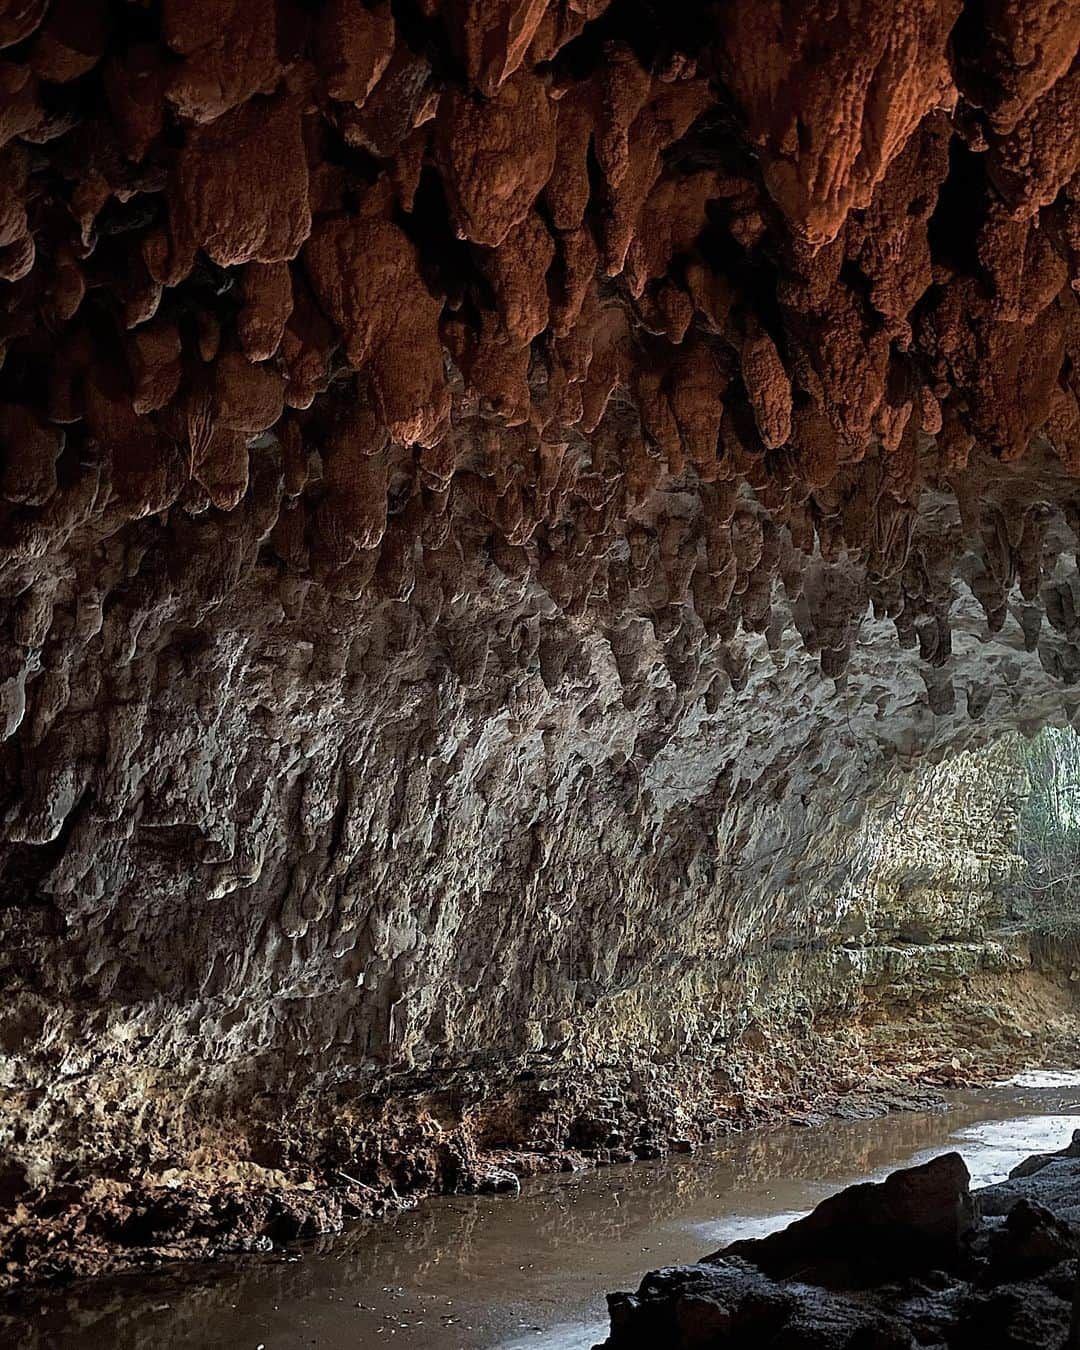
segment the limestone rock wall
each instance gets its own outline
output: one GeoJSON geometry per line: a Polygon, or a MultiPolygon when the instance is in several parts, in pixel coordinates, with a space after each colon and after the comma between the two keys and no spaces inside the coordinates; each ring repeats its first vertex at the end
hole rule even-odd
{"type": "Polygon", "coordinates": [[[204,1156],[312,1162],[333,1124],[339,1157],[417,1091],[428,1139],[515,1073],[613,1076],[622,1092],[687,1102],[708,1080],[701,1025],[723,973],[785,934],[829,933],[850,907],[843,837],[902,770],[1019,729],[1077,718],[1078,301],[1077,11],[1056,3],[655,3],[651,0],[384,1],[0,2],[0,705],[0,1144],[16,1175],[48,1179],[59,1167],[162,1168],[204,1156]]]}
{"type": "Polygon", "coordinates": [[[991,748],[978,754],[961,754],[910,779],[902,793],[881,812],[865,818],[854,852],[857,858],[846,878],[852,901],[839,929],[846,939],[863,943],[899,940],[916,943],[981,937],[1005,923],[1008,893],[1023,868],[1018,842],[1019,811],[1027,788],[1021,739],[1005,736],[991,748]]]}
{"type": "MultiPolygon", "coordinates": [[[[915,772],[893,769],[868,800],[857,828],[842,821],[820,822],[808,857],[791,871],[800,882],[779,899],[777,917],[737,959],[698,969],[689,994],[685,1041],[671,1061],[694,1060],[709,1067],[697,1090],[721,1118],[763,1117],[793,1111],[817,1118],[824,1111],[875,1111],[906,1083],[983,1083],[1028,1063],[1071,1062],[1080,1044],[1079,1005],[1075,989],[1075,931],[1066,929],[1052,942],[1034,929],[1009,921],[1007,903],[1018,867],[1017,818],[1025,787],[1024,742],[1006,735],[988,749],[958,754],[915,772]]],[[[614,998],[608,1035],[613,1036],[622,1000],[614,998]]],[[[679,1007],[679,995],[667,995],[666,1004],[679,1007]]]]}

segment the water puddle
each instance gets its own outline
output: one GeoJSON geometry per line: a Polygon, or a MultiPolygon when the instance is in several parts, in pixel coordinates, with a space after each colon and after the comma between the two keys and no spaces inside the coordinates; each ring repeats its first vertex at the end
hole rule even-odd
{"type": "Polygon", "coordinates": [[[297,1259],[278,1255],[222,1266],[164,1271],[93,1283],[34,1297],[17,1321],[0,1311],[0,1336],[28,1350],[100,1347],[104,1350],[259,1350],[370,1350],[390,1344],[419,1350],[586,1350],[606,1335],[605,1291],[636,1286],[645,1270],[695,1259],[736,1238],[757,1236],[784,1226],[842,1186],[954,1148],[963,1154],[978,1186],[1000,1179],[1027,1154],[1063,1147],[1080,1124],[1080,1073],[1046,1084],[1042,1075],[1025,1075],[1008,1086],[952,1096],[950,1111],[901,1114],[868,1121],[832,1122],[813,1130],[790,1127],[744,1134],[705,1154],[524,1183],[520,1197],[448,1197],[378,1222],[363,1224],[297,1259]]]}
{"type": "Polygon", "coordinates": [[[1048,1071],[1025,1071],[995,1085],[999,1087],[1040,1088],[1080,1088],[1080,1070],[1050,1070],[1048,1071]]]}

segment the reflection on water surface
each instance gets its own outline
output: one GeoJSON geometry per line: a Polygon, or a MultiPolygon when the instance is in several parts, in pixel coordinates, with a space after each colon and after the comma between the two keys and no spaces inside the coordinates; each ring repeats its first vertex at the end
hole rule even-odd
{"type": "Polygon", "coordinates": [[[105,1350],[257,1350],[307,1350],[367,1350],[389,1344],[427,1350],[586,1350],[606,1332],[604,1293],[611,1289],[634,1286],[649,1268],[695,1259],[729,1241],[779,1228],[846,1184],[955,1147],[963,1154],[978,1186],[1000,1178],[1023,1156],[1064,1146],[1080,1118],[1080,1073],[1069,1075],[1024,1075],[1009,1086],[955,1096],[948,1113],[912,1113],[805,1129],[793,1127],[744,1134],[709,1152],[567,1177],[546,1177],[525,1183],[520,1197],[449,1197],[353,1230],[297,1257],[246,1258],[242,1263],[156,1272],[40,1294],[0,1316],[0,1337],[31,1350],[101,1347],[105,1350]]]}

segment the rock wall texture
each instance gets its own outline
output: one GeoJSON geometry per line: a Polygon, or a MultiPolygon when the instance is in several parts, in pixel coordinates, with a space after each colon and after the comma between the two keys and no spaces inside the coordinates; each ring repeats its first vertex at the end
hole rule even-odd
{"type": "MultiPolygon", "coordinates": [[[[1022,862],[1015,852],[1017,809],[1025,788],[1023,748],[1017,737],[1004,737],[989,750],[955,755],[939,766],[887,781],[868,805],[857,830],[821,828],[814,837],[813,863],[798,870],[811,876],[819,915],[831,898],[834,912],[815,926],[770,927],[766,942],[706,976],[711,996],[698,989],[699,1024],[691,1038],[711,1060],[708,1102],[715,1114],[735,1120],[793,1111],[810,1120],[828,1113],[863,1114],[888,1101],[899,1084],[964,1085],[1000,1078],[1020,1062],[1073,1062],[1080,1050],[1079,1005],[1071,977],[1077,965],[1075,924],[1052,934],[1010,919],[1005,910],[1022,862]]],[[[781,898],[788,914],[805,913],[801,895],[781,898]]]]}
{"type": "MultiPolygon", "coordinates": [[[[469,1171],[468,1141],[513,1142],[576,1082],[657,1121],[711,1099],[714,1056],[700,1052],[703,1021],[748,954],[835,931],[867,806],[901,794],[904,771],[1080,712],[1076,532],[1080,518],[1080,9],[1054,0],[678,3],[674,0],[322,0],[0,0],[0,1073],[0,1140],[10,1192],[75,1175],[129,1176],[224,1166],[333,1169],[401,1187],[453,1182],[469,1171]]],[[[895,910],[898,937],[930,937],[943,916],[926,880],[895,910]]],[[[560,1143],[605,1112],[569,1101],[560,1143]]]]}

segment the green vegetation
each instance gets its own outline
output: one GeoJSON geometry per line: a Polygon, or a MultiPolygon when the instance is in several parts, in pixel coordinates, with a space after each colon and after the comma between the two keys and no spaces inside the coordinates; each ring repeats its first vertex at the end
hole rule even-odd
{"type": "Polygon", "coordinates": [[[1017,916],[1043,923],[1067,922],[1072,927],[1080,916],[1080,735],[1070,729],[1046,728],[1029,743],[1025,763],[1030,788],[1020,813],[1017,848],[1026,865],[1019,875],[1014,900],[1017,916]]]}

